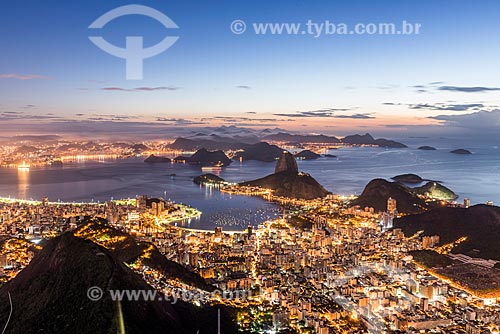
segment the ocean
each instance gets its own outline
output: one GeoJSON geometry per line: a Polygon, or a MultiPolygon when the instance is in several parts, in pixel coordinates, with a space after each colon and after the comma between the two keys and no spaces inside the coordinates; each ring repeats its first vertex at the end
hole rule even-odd
{"type": "MultiPolygon", "coordinates": [[[[212,188],[201,187],[193,183],[192,178],[203,173],[200,168],[182,164],[147,164],[137,157],[119,160],[85,161],[66,164],[62,167],[42,167],[24,171],[0,168],[0,196],[28,199],[40,199],[47,195],[51,201],[104,201],[114,198],[129,198],[138,195],[159,196],[192,206],[204,212],[200,218],[186,223],[193,228],[212,230],[216,226],[222,226],[226,230],[241,230],[250,225],[255,225],[280,214],[278,207],[259,198],[229,195],[212,188]]],[[[367,183],[374,178],[388,179],[399,174],[414,173],[424,178],[439,181],[459,195],[458,202],[468,197],[473,204],[489,202],[500,203],[500,152],[497,146],[481,145],[465,147],[472,151],[473,155],[457,155],[448,152],[452,149],[464,147],[443,143],[436,151],[417,150],[415,145],[407,149],[390,149],[370,147],[349,147],[328,151],[337,158],[323,158],[307,161],[298,161],[299,169],[310,174],[328,190],[342,195],[360,194],[367,183]]],[[[274,172],[275,164],[255,161],[234,162],[220,171],[220,176],[228,181],[235,182],[256,179],[274,172]]]]}

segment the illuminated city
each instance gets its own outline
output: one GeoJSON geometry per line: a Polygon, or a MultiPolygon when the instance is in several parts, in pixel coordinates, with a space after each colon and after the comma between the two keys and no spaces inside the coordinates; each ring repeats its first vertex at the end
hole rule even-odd
{"type": "Polygon", "coordinates": [[[1,11],[0,104],[0,334],[52,333],[185,334],[418,334],[500,334],[500,84],[498,77],[499,2],[492,0],[442,0],[402,1],[369,0],[183,1],[29,1],[5,3],[1,11]]]}

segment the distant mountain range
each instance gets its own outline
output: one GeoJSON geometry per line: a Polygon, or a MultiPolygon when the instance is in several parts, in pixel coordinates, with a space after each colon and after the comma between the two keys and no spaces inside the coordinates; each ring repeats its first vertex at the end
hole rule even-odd
{"type": "Polygon", "coordinates": [[[253,160],[268,162],[273,162],[281,156],[283,149],[275,145],[271,145],[266,142],[260,142],[255,144],[249,145],[243,145],[243,151],[235,153],[234,159],[253,160]]]}
{"type": "Polygon", "coordinates": [[[347,136],[343,138],[338,138],[333,136],[321,135],[308,135],[292,134],[284,132],[270,135],[264,137],[263,140],[272,141],[279,141],[293,143],[321,143],[342,144],[340,143],[355,145],[373,145],[382,147],[399,148],[406,148],[407,146],[398,142],[381,138],[377,139],[373,138],[369,133],[362,135],[356,134],[347,136]]]}
{"type": "Polygon", "coordinates": [[[204,148],[208,150],[226,150],[230,149],[235,150],[240,149],[247,145],[240,142],[234,142],[230,140],[224,141],[218,141],[203,139],[194,139],[182,138],[178,138],[173,142],[167,146],[171,149],[181,151],[194,151],[199,149],[204,148]]]}
{"type": "Polygon", "coordinates": [[[381,147],[394,148],[407,148],[407,146],[401,143],[395,141],[382,138],[376,139],[372,137],[368,132],[364,135],[359,135],[357,134],[344,137],[341,141],[344,143],[354,145],[373,145],[381,147]]]}
{"type": "Polygon", "coordinates": [[[330,143],[334,144],[341,143],[339,139],[333,136],[321,135],[308,135],[292,134],[284,132],[280,132],[280,133],[264,136],[262,140],[271,141],[275,141],[295,143],[330,143]]]}
{"type": "Polygon", "coordinates": [[[253,136],[222,136],[214,134],[207,136],[203,134],[196,135],[189,138],[178,138],[171,144],[168,147],[175,150],[190,151],[201,148],[212,149],[244,149],[258,142],[263,141],[285,142],[297,144],[312,143],[321,143],[359,145],[371,145],[390,148],[406,148],[407,146],[401,143],[395,141],[382,138],[378,139],[373,138],[370,134],[360,135],[355,135],[347,136],[341,139],[332,136],[320,135],[309,135],[293,134],[285,132],[281,132],[267,135],[261,137],[253,136]]]}

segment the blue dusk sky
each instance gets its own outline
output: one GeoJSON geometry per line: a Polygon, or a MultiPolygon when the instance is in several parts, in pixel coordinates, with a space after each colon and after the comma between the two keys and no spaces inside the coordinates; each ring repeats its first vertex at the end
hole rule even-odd
{"type": "Polygon", "coordinates": [[[394,133],[477,133],[495,136],[500,125],[500,1],[435,0],[411,1],[340,0],[322,1],[307,0],[244,1],[172,0],[126,1],[96,0],[75,1],[3,0],[0,13],[0,128],[23,134],[30,132],[58,131],[58,127],[77,130],[80,124],[113,124],[126,128],[131,125],[196,127],[226,125],[238,125],[255,128],[276,127],[305,132],[318,132],[339,135],[355,132],[394,133]],[[125,60],[106,54],[89,40],[89,36],[100,35],[110,43],[123,48],[127,36],[143,36],[145,47],[153,46],[167,36],[179,36],[178,40],[165,52],[144,61],[143,80],[125,80],[125,60]],[[398,30],[403,22],[420,25],[419,34],[316,34],[304,30],[308,21],[318,24],[328,22],[353,29],[357,24],[393,23],[398,30]],[[113,8],[131,4],[149,6],[167,15],[180,28],[168,29],[155,19],[140,15],[129,15],[117,18],[98,30],[89,29],[89,24],[113,8]],[[299,34],[257,34],[253,28],[259,23],[300,24],[299,34]],[[246,22],[246,32],[234,34],[230,26],[235,19],[246,22]]]}

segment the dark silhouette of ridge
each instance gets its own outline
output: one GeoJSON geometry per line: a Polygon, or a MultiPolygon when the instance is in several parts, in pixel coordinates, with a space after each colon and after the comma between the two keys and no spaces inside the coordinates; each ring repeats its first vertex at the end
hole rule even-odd
{"type": "MultiPolygon", "coordinates": [[[[174,304],[164,300],[123,300],[119,303],[111,299],[108,290],[154,290],[141,277],[126,266],[123,259],[134,257],[141,247],[135,248],[129,244],[133,238],[115,244],[116,249],[111,250],[82,237],[77,237],[86,225],[74,232],[70,232],[48,241],[40,252],[36,254],[31,263],[14,278],[0,288],[0,323],[5,324],[10,310],[8,292],[12,297],[13,313],[6,332],[14,334],[37,333],[120,333],[120,319],[122,319],[125,332],[130,334],[149,333],[166,333],[181,334],[196,333],[199,329],[199,334],[215,333],[217,329],[216,318],[218,306],[199,307],[180,301],[174,304]],[[104,292],[103,297],[96,302],[88,298],[87,292],[90,287],[100,287],[104,292]]],[[[228,308],[221,307],[224,332],[236,333],[235,325],[228,315],[228,308]]],[[[107,236],[117,230],[110,229],[99,223],[92,222],[89,234],[107,236]]]]}
{"type": "Polygon", "coordinates": [[[410,236],[421,230],[424,231],[423,235],[431,236],[436,235],[440,235],[440,244],[447,244],[453,242],[465,235],[468,239],[454,247],[452,253],[463,253],[475,257],[486,259],[500,260],[500,207],[485,205],[476,205],[467,209],[447,207],[437,208],[421,214],[402,217],[395,220],[394,227],[401,228],[405,235],[410,236]]]}
{"type": "Polygon", "coordinates": [[[411,191],[411,189],[397,182],[390,182],[383,179],[374,179],[368,183],[360,196],[352,202],[352,205],[358,205],[363,208],[366,207],[372,207],[377,211],[385,211],[387,207],[387,201],[390,197],[397,200],[397,208],[399,212],[415,214],[423,212],[428,208],[428,204],[411,191]]]}

